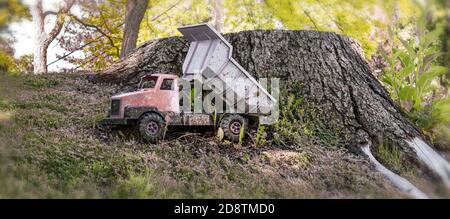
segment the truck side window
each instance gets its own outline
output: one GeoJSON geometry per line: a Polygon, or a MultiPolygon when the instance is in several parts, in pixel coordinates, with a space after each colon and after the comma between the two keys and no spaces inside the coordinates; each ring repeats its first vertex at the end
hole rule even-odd
{"type": "Polygon", "coordinates": [[[158,78],[156,77],[148,77],[144,78],[141,82],[139,86],[140,89],[150,89],[155,87],[156,83],[158,78]]]}
{"type": "Polygon", "coordinates": [[[161,90],[173,90],[173,79],[164,79],[161,85],[160,91],[161,90]]]}

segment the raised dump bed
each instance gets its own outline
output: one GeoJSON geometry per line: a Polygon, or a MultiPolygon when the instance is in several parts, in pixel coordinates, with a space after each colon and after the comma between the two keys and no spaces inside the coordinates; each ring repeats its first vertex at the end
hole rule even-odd
{"type": "MultiPolygon", "coordinates": [[[[225,40],[222,35],[208,24],[200,24],[196,25],[186,26],[178,28],[178,29],[190,43],[190,46],[182,68],[183,72],[183,79],[191,81],[196,80],[206,84],[210,81],[215,79],[219,79],[226,85],[226,89],[220,95],[225,97],[224,93],[232,92],[236,98],[234,106],[245,104],[246,109],[246,113],[258,115],[269,115],[274,108],[276,101],[274,97],[268,93],[266,89],[259,83],[240,65],[232,57],[232,52],[233,48],[230,43],[225,40]],[[261,99],[255,98],[259,95],[261,99]],[[254,101],[256,100],[265,100],[263,101],[254,101]]],[[[228,104],[234,101],[226,99],[224,103],[228,104]]]]}

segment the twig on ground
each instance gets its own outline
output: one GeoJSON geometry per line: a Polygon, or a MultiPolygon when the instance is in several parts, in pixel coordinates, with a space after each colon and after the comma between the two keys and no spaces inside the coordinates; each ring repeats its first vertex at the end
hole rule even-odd
{"type": "Polygon", "coordinates": [[[177,140],[179,140],[183,138],[190,137],[188,136],[193,136],[200,135],[200,133],[188,133],[186,134],[185,134],[177,138],[177,140]]]}

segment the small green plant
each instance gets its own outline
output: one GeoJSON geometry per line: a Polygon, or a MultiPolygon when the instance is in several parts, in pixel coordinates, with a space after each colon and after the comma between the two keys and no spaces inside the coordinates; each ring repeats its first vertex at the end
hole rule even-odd
{"type": "Polygon", "coordinates": [[[33,63],[32,55],[25,55],[20,57],[16,59],[12,55],[7,53],[3,51],[0,51],[0,71],[8,74],[13,76],[16,75],[16,76],[21,74],[22,73],[28,73],[32,71],[32,61],[33,63]]]}
{"type": "Polygon", "coordinates": [[[216,109],[214,109],[213,114],[213,120],[214,126],[214,130],[217,131],[218,126],[222,120],[224,118],[225,114],[218,114],[216,109]]]}
{"type": "Polygon", "coordinates": [[[4,72],[8,72],[12,70],[14,68],[15,64],[14,58],[10,55],[2,51],[0,51],[0,71],[4,72]]]}
{"type": "Polygon", "coordinates": [[[245,137],[245,130],[244,132],[245,128],[245,124],[242,124],[241,129],[240,127],[239,139],[238,144],[241,145],[242,145],[244,137],[245,137]]]}
{"type": "Polygon", "coordinates": [[[296,156],[295,157],[295,158],[299,164],[303,167],[306,167],[310,165],[311,161],[311,157],[305,152],[298,152],[296,156]]]}
{"type": "Polygon", "coordinates": [[[0,98],[0,110],[9,110],[13,108],[13,107],[8,101],[4,100],[1,100],[0,98]]]}
{"type": "Polygon", "coordinates": [[[256,135],[256,139],[255,142],[256,146],[265,145],[267,142],[264,135],[265,133],[265,126],[261,124],[259,124],[258,127],[256,135]]]}
{"type": "Polygon", "coordinates": [[[214,131],[218,130],[217,129],[217,113],[215,109],[214,109],[213,113],[213,117],[214,131]]]}
{"type": "Polygon", "coordinates": [[[153,188],[149,181],[150,175],[149,173],[141,175],[134,174],[130,175],[129,178],[122,180],[119,182],[117,187],[113,193],[113,197],[118,198],[135,198],[140,199],[148,197],[151,193],[153,188]]]}
{"type": "Polygon", "coordinates": [[[397,173],[403,173],[408,170],[407,169],[406,165],[405,167],[404,156],[398,146],[388,142],[389,141],[384,141],[383,144],[378,145],[376,149],[376,155],[379,161],[385,165],[390,169],[397,173]]]}
{"type": "Polygon", "coordinates": [[[434,29],[430,30],[427,26],[426,10],[422,7],[422,15],[418,18],[416,31],[418,37],[407,40],[401,38],[395,29],[390,30],[391,39],[394,39],[391,44],[392,50],[391,54],[382,51],[383,56],[389,65],[384,69],[381,78],[382,82],[386,85],[392,97],[397,103],[425,132],[429,132],[432,128],[440,124],[445,124],[450,122],[450,100],[446,94],[439,93],[438,88],[440,77],[448,72],[448,68],[438,65],[438,59],[440,56],[439,37],[444,29],[441,25],[437,25],[434,29]]]}

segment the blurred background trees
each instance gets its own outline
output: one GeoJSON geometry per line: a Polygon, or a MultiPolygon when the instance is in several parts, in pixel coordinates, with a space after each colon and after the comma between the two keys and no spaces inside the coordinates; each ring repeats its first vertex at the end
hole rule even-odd
{"type": "Polygon", "coordinates": [[[27,57],[23,57],[16,60],[14,57],[14,53],[15,51],[12,45],[14,41],[8,28],[9,24],[21,20],[19,19],[30,18],[27,6],[23,4],[21,0],[0,0],[0,71],[9,72],[16,72],[25,71],[28,66],[22,66],[23,62],[27,57]]]}
{"type": "MultiPolygon", "coordinates": [[[[62,20],[63,27],[55,39],[63,50],[55,60],[45,65],[50,66],[63,61],[71,64],[70,70],[98,71],[125,56],[134,48],[143,42],[159,38],[179,35],[176,28],[183,25],[207,22],[214,26],[223,33],[257,29],[277,29],[330,31],[350,36],[358,41],[362,48],[364,55],[373,69],[374,75],[382,81],[397,103],[424,131],[436,145],[450,148],[450,105],[448,89],[450,78],[450,0],[256,0],[77,0],[75,4],[62,20]]],[[[14,36],[8,28],[11,24],[24,19],[30,19],[29,3],[18,0],[0,0],[0,70],[7,72],[30,72],[32,54],[21,58],[14,56],[14,36]]]]}

